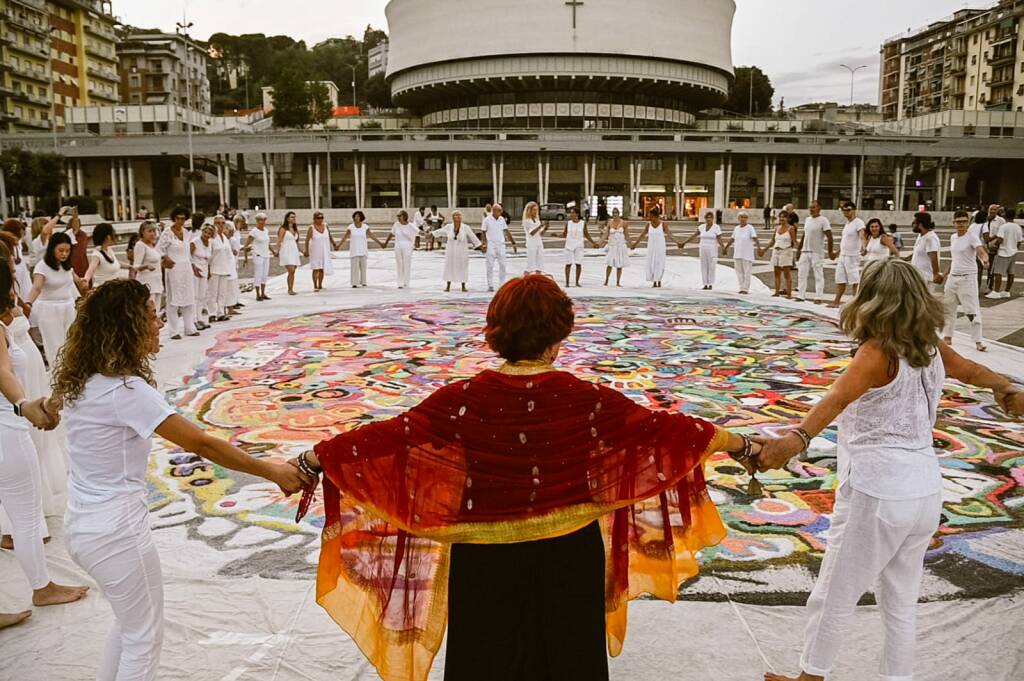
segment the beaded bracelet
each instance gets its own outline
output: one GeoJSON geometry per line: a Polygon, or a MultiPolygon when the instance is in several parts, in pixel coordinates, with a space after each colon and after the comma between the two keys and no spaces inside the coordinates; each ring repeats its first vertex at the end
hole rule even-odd
{"type": "Polygon", "coordinates": [[[315,478],[319,476],[320,472],[316,470],[311,466],[306,458],[308,452],[304,452],[298,456],[296,460],[300,471],[307,476],[315,478]]]}

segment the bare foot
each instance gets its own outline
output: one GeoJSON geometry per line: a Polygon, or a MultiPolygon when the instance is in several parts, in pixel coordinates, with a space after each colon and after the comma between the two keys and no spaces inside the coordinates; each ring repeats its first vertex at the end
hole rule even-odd
{"type": "Polygon", "coordinates": [[[28,619],[32,613],[31,611],[26,611],[19,613],[0,613],[0,629],[2,629],[16,625],[28,619]]]}
{"type": "Polygon", "coordinates": [[[9,550],[14,550],[14,545],[13,536],[5,534],[0,539],[0,549],[9,550]]]}
{"type": "Polygon", "coordinates": [[[815,676],[804,673],[794,677],[787,676],[771,673],[766,673],[764,677],[765,681],[824,681],[824,677],[820,676],[815,676]]]}
{"type": "Polygon", "coordinates": [[[41,589],[34,591],[33,596],[33,604],[38,607],[70,603],[81,599],[85,597],[89,589],[87,586],[68,586],[60,585],[52,582],[41,589]]]}

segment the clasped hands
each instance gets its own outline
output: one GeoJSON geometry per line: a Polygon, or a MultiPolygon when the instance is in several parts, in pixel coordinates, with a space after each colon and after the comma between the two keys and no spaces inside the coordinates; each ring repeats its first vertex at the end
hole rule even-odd
{"type": "Polygon", "coordinates": [[[47,404],[49,400],[46,398],[39,398],[37,399],[24,402],[21,406],[21,412],[24,418],[28,420],[35,428],[46,431],[50,431],[56,428],[60,422],[60,415],[58,409],[54,408],[52,404],[48,410],[47,404]]]}

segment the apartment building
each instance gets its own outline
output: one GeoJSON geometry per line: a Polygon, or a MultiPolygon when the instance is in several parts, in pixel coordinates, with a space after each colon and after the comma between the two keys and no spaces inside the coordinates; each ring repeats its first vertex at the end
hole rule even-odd
{"type": "Polygon", "coordinates": [[[886,120],[899,120],[950,110],[985,111],[1024,111],[1024,33],[1020,30],[1024,16],[1024,0],[1003,0],[988,9],[965,9],[925,27],[889,40],[881,47],[880,96],[882,114],[886,120]]]}
{"type": "Polygon", "coordinates": [[[51,129],[51,70],[49,62],[49,44],[50,28],[48,7],[46,0],[0,0],[0,63],[4,64],[0,76],[0,130],[7,132],[45,131],[51,129]]]}
{"type": "Polygon", "coordinates": [[[164,33],[130,33],[117,47],[120,69],[121,101],[126,104],[141,105],[174,105],[207,114],[211,112],[211,96],[210,83],[207,73],[207,53],[201,46],[184,36],[164,33]]]}
{"type": "Polygon", "coordinates": [[[50,50],[53,75],[54,108],[58,130],[64,128],[64,108],[70,106],[110,105],[118,101],[119,76],[117,69],[115,20],[109,0],[47,0],[51,31],[50,50]]]}

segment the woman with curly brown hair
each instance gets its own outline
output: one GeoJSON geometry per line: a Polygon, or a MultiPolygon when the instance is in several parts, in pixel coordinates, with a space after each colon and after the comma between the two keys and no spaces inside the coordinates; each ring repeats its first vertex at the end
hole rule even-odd
{"type": "Polygon", "coordinates": [[[425,680],[447,627],[446,681],[545,679],[608,679],[607,648],[618,656],[625,638],[627,602],[643,593],[674,601],[681,582],[697,573],[696,551],[722,540],[726,533],[704,484],[703,463],[714,452],[727,451],[746,461],[754,450],[747,439],[686,414],[650,411],[616,391],[556,369],[554,363],[574,324],[573,303],[550,276],[531,275],[509,281],[497,292],[487,312],[486,343],[505,363],[438,390],[417,406],[395,418],[349,430],[299,458],[298,465],[311,473],[323,467],[326,521],[318,573],[318,602],[349,632],[384,679],[425,680]]]}
{"type": "MultiPolygon", "coordinates": [[[[939,338],[937,329],[943,324],[943,305],[930,293],[922,277],[911,264],[892,257],[867,264],[856,297],[841,313],[841,327],[858,346],[850,366],[801,423],[784,437],[766,441],[757,465],[763,470],[782,467],[792,457],[807,449],[812,439],[839,417],[837,463],[839,484],[822,566],[807,604],[808,618],[799,681],[820,681],[829,674],[858,601],[873,585],[884,623],[884,644],[880,666],[880,679],[912,679],[916,609],[922,579],[924,556],[940,521],[943,485],[939,461],[933,446],[933,431],[944,381],[948,377],[993,391],[996,402],[1012,415],[1024,415],[1024,395],[1005,378],[961,356],[939,338]]],[[[793,681],[788,677],[767,673],[768,681],[793,681]]]]}
{"type": "Polygon", "coordinates": [[[147,287],[134,280],[115,280],[98,287],[83,303],[56,364],[53,380],[54,398],[63,402],[69,441],[70,477],[65,539],[71,558],[94,579],[114,610],[115,624],[102,659],[98,679],[156,679],[163,629],[163,591],[159,558],[152,540],[148,516],[146,471],[154,433],[187,450],[222,466],[264,478],[278,485],[285,494],[295,493],[309,482],[295,467],[283,462],[254,458],[227,442],[210,436],[174,412],[154,386],[150,360],[159,349],[160,320],[147,287]]]}

